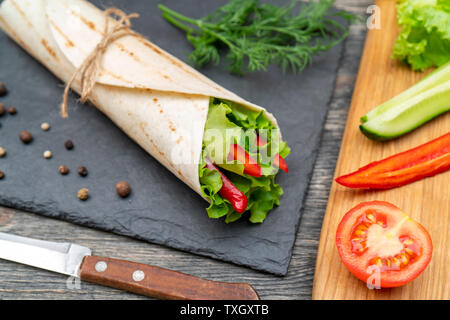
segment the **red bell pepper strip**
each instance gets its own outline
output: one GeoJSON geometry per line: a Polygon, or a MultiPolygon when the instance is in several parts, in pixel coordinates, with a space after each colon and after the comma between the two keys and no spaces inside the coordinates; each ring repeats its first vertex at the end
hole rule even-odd
{"type": "Polygon", "coordinates": [[[381,160],[373,162],[352,173],[336,178],[336,182],[344,186],[352,188],[375,189],[386,189],[393,188],[405,185],[424,178],[428,177],[450,170],[450,132],[442,136],[417,147],[381,160]]]}
{"type": "MultiPolygon", "coordinates": [[[[289,172],[289,170],[286,161],[278,154],[280,153],[276,153],[274,157],[274,165],[287,173],[289,172]]],[[[256,138],[256,142],[255,142],[257,146],[263,146],[267,144],[267,141],[266,141],[262,138],[258,136],[256,138]]]]}
{"type": "Polygon", "coordinates": [[[230,152],[228,156],[228,161],[236,160],[244,164],[244,173],[256,177],[261,177],[262,173],[262,170],[260,166],[254,158],[250,156],[246,150],[237,144],[232,144],[230,148],[230,152]]]}
{"type": "Polygon", "coordinates": [[[244,193],[243,193],[214,165],[208,157],[205,158],[206,165],[209,170],[215,170],[220,173],[223,185],[219,191],[219,195],[228,200],[232,205],[235,211],[239,213],[243,213],[247,207],[248,203],[248,200],[244,193]]]}
{"type": "Polygon", "coordinates": [[[289,173],[289,170],[287,165],[284,159],[277,153],[275,156],[274,161],[274,165],[276,166],[287,173],[289,173]]]}

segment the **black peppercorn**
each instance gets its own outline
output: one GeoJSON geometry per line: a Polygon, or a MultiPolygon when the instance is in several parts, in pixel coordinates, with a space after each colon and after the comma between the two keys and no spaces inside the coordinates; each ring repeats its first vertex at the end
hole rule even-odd
{"type": "Polygon", "coordinates": [[[69,170],[67,166],[63,165],[61,165],[58,169],[60,174],[65,175],[67,175],[69,172],[69,170]]]}
{"type": "Polygon", "coordinates": [[[33,138],[30,132],[29,132],[25,130],[21,132],[19,136],[20,140],[25,144],[26,144],[30,143],[33,139],[33,138]]]}
{"type": "Polygon", "coordinates": [[[86,167],[82,166],[78,168],[78,174],[83,177],[86,177],[88,174],[88,169],[87,171],[86,167]]]}
{"type": "Polygon", "coordinates": [[[72,150],[74,147],[73,142],[71,140],[67,140],[64,145],[66,146],[64,147],[68,150],[72,150]]]}
{"type": "Polygon", "coordinates": [[[119,196],[123,198],[127,197],[130,193],[131,192],[131,188],[129,184],[127,182],[123,181],[116,183],[116,191],[119,196]]]}
{"type": "Polygon", "coordinates": [[[0,170],[0,180],[4,178],[4,176],[5,176],[3,171],[0,170]]]}
{"type": "Polygon", "coordinates": [[[11,115],[15,115],[17,113],[17,109],[16,108],[11,106],[11,107],[8,108],[8,113],[11,115]]]}
{"type": "Polygon", "coordinates": [[[2,82],[0,82],[0,96],[3,96],[7,94],[7,92],[8,92],[6,87],[4,83],[2,82]]]}
{"type": "Polygon", "coordinates": [[[2,103],[0,103],[0,117],[4,115],[6,113],[6,109],[4,104],[2,103]]]}

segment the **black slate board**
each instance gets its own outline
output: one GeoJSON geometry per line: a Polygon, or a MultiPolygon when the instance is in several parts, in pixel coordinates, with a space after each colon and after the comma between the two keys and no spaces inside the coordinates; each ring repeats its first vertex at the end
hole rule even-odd
{"type": "MultiPolygon", "coordinates": [[[[208,219],[205,209],[208,204],[133,142],[108,119],[91,106],[77,104],[75,95],[70,96],[70,119],[61,119],[58,110],[64,85],[5,35],[0,31],[0,80],[7,84],[10,93],[0,101],[17,107],[18,115],[0,117],[0,145],[7,150],[7,157],[0,159],[0,169],[7,175],[0,182],[0,204],[124,235],[280,275],[286,275],[301,214],[301,208],[319,146],[322,128],[333,89],[336,71],[341,53],[340,45],[318,59],[300,75],[284,74],[277,68],[271,68],[269,72],[254,73],[241,77],[231,75],[216,66],[199,70],[215,81],[246,99],[265,107],[277,117],[285,139],[292,148],[292,154],[287,158],[290,174],[280,173],[277,182],[281,184],[285,192],[281,200],[281,206],[271,212],[263,225],[253,225],[244,219],[228,225],[221,220],[208,219]],[[126,179],[133,188],[132,194],[127,200],[120,199],[115,192],[115,183],[126,179]],[[18,138],[19,132],[26,129],[34,134],[34,141],[29,145],[23,145],[18,138]],[[89,188],[91,197],[85,203],[76,198],[77,190],[83,187],[89,188]],[[86,166],[90,172],[86,178],[79,177],[75,171],[80,164],[86,166]],[[69,176],[60,176],[58,168],[63,163],[71,169],[69,176]],[[71,138],[76,146],[71,152],[64,149],[64,141],[71,138]],[[41,122],[50,122],[51,130],[44,133],[40,128],[41,122]],[[42,153],[48,149],[53,152],[53,159],[43,159],[42,153]]],[[[191,48],[183,34],[162,19],[156,5],[162,3],[189,16],[202,16],[227,1],[176,1],[105,0],[92,2],[101,7],[116,6],[128,12],[139,12],[142,16],[133,22],[133,28],[167,51],[186,61],[191,48]]],[[[50,232],[43,225],[41,238],[50,232]]]]}

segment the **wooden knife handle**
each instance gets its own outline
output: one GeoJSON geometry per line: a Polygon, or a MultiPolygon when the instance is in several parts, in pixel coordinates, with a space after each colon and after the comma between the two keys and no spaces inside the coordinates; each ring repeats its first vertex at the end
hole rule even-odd
{"type": "Polygon", "coordinates": [[[227,283],[208,280],[159,267],[142,264],[129,261],[95,256],[86,256],[83,261],[80,270],[80,278],[82,280],[127,291],[159,299],[167,299],[210,300],[259,300],[258,294],[249,284],[243,283],[227,283]]]}

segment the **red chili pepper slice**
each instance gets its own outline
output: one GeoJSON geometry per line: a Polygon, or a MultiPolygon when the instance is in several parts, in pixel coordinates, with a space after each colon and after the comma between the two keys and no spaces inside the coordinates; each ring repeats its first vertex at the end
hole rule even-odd
{"type": "Polygon", "coordinates": [[[231,203],[235,211],[239,213],[243,213],[248,205],[248,200],[246,196],[214,165],[208,157],[205,158],[207,168],[210,170],[215,170],[220,173],[223,185],[219,192],[220,195],[231,203]]]}
{"type": "Polygon", "coordinates": [[[246,150],[237,144],[232,144],[230,148],[230,152],[228,156],[228,160],[236,160],[244,164],[244,173],[256,177],[261,177],[262,173],[262,169],[254,158],[250,156],[246,150]]]}
{"type": "Polygon", "coordinates": [[[376,189],[387,189],[402,186],[418,180],[444,172],[450,169],[450,132],[442,136],[417,147],[381,160],[373,162],[352,173],[336,178],[336,182],[347,187],[353,188],[376,189]]]}
{"type": "MultiPolygon", "coordinates": [[[[278,154],[280,153],[276,153],[274,159],[274,165],[287,173],[289,172],[289,170],[286,161],[278,154]]],[[[263,146],[267,144],[267,141],[266,141],[262,138],[258,136],[256,138],[255,144],[258,146],[263,146]]]]}

